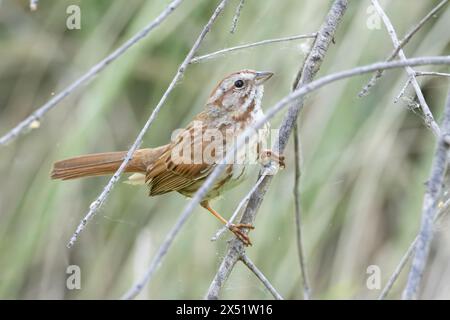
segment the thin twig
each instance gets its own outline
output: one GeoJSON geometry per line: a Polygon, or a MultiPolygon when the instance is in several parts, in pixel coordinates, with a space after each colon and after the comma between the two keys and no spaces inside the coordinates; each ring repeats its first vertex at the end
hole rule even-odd
{"type": "Polygon", "coordinates": [[[271,39],[261,41],[253,43],[241,45],[233,47],[227,48],[204,55],[193,58],[190,63],[198,63],[204,60],[212,59],[234,51],[265,45],[270,44],[281,42],[291,41],[300,39],[315,38],[317,33],[312,33],[310,34],[298,35],[294,36],[271,39]]]}
{"type": "MultiPolygon", "coordinates": [[[[435,7],[410,30],[398,43],[398,44],[391,53],[385,61],[390,61],[394,60],[397,55],[402,48],[407,44],[417,31],[419,31],[421,27],[439,11],[449,0],[443,0],[435,7]]],[[[357,95],[361,97],[367,95],[369,91],[383,75],[383,70],[378,70],[372,77],[365,87],[361,91],[361,92],[357,95]]]]}
{"type": "Polygon", "coordinates": [[[394,59],[402,48],[407,44],[410,40],[421,28],[425,23],[435,16],[436,13],[445,5],[446,5],[449,0],[443,0],[435,7],[419,21],[405,36],[400,40],[398,45],[393,51],[388,59],[394,59]]]}
{"type": "MultiPolygon", "coordinates": [[[[335,0],[317,35],[310,52],[306,58],[300,71],[301,75],[297,77],[295,88],[299,90],[294,91],[291,95],[306,89],[318,71],[328,48],[332,41],[338,25],[347,8],[347,0],[335,0]]],[[[244,253],[244,248],[242,244],[238,239],[234,239],[230,244],[227,252],[212,282],[206,295],[206,299],[218,299],[220,291],[231,272],[235,264],[235,259],[244,253]]],[[[303,105],[303,97],[299,98],[295,104],[289,108],[281,126],[278,140],[272,149],[279,154],[283,152],[300,110],[303,105]]],[[[270,183],[272,176],[266,176],[259,186],[256,192],[254,192],[249,201],[240,223],[253,223],[255,217],[270,183]]],[[[266,116],[268,120],[272,110],[276,109],[276,106],[267,112],[266,116]]]]}
{"type": "Polygon", "coordinates": [[[211,241],[217,241],[224,232],[228,230],[230,226],[236,219],[243,206],[247,204],[248,201],[251,196],[255,191],[263,179],[265,175],[261,175],[261,176],[255,184],[242,200],[240,202],[226,225],[220,228],[216,233],[211,239],[211,241]]]}
{"type": "Polygon", "coordinates": [[[398,103],[398,102],[404,95],[408,87],[411,83],[412,79],[413,78],[409,77],[408,78],[404,85],[400,91],[399,93],[394,100],[394,103],[398,103]]]}
{"type": "Polygon", "coordinates": [[[238,21],[241,13],[241,11],[244,5],[245,1],[246,0],[240,0],[240,1],[237,7],[236,8],[235,14],[233,18],[232,25],[230,32],[232,34],[234,34],[236,30],[238,21]]]}
{"type": "MultiPolygon", "coordinates": [[[[435,72],[415,71],[414,75],[417,77],[420,76],[431,76],[446,77],[450,77],[450,74],[448,73],[435,72]]],[[[411,83],[412,79],[411,77],[408,77],[408,79],[405,83],[401,90],[397,96],[394,100],[394,103],[398,103],[398,102],[405,93],[406,90],[411,83]]]]}
{"type": "Polygon", "coordinates": [[[300,267],[301,275],[303,283],[303,296],[305,300],[309,300],[311,296],[311,292],[307,270],[306,265],[306,260],[304,256],[304,252],[302,240],[302,233],[300,191],[300,181],[303,168],[302,153],[301,143],[300,136],[297,123],[294,127],[294,144],[295,166],[295,174],[294,189],[293,191],[294,195],[295,217],[296,227],[297,247],[300,267]]]}
{"type": "MultiPolygon", "coordinates": [[[[418,240],[418,235],[417,235],[406,251],[393,273],[386,284],[378,298],[380,301],[386,298],[400,274],[406,265],[408,261],[411,257],[417,244],[418,240]]],[[[450,199],[448,199],[442,206],[439,211],[434,220],[435,225],[439,219],[447,212],[450,206],[450,199]]]]}
{"type": "Polygon", "coordinates": [[[71,238],[68,244],[69,249],[75,243],[79,235],[84,229],[89,220],[93,218],[96,213],[105,202],[114,186],[118,181],[125,168],[135,152],[141,144],[144,136],[150,127],[169,95],[173,90],[178,82],[181,78],[194,55],[214,22],[224,7],[228,0],[222,0],[208,22],[205,26],[191,49],[178,69],[176,74],[155,108],[153,111],[131,147],[128,151],[126,156],[121,165],[111,178],[99,196],[91,204],[88,212],[81,221],[71,238]]]}
{"type": "Polygon", "coordinates": [[[378,299],[381,300],[385,299],[386,297],[389,293],[394,284],[398,278],[401,272],[404,268],[412,255],[416,246],[418,240],[417,236],[412,243],[411,243],[406,252],[402,258],[391,276],[388,281],[386,285],[383,289],[378,299]]]}
{"type": "Polygon", "coordinates": [[[283,298],[278,292],[264,275],[256,266],[245,253],[240,259],[257,277],[263,284],[266,288],[273,296],[276,300],[283,300],[283,298]]]}
{"type": "Polygon", "coordinates": [[[433,160],[431,171],[423,201],[422,218],[420,229],[411,268],[406,286],[403,293],[403,299],[416,299],[418,295],[422,277],[426,266],[431,242],[433,237],[433,224],[437,209],[439,199],[441,196],[443,182],[448,163],[448,159],[447,155],[450,148],[450,90],[449,90],[444,111],[444,116],[442,124],[442,134],[439,138],[433,160]]]}
{"type": "Polygon", "coordinates": [[[430,72],[416,71],[415,74],[415,76],[433,76],[446,77],[450,77],[450,74],[448,73],[434,72],[430,72]]]}
{"type": "MultiPolygon", "coordinates": [[[[411,83],[416,93],[424,118],[425,123],[431,130],[436,137],[439,137],[440,133],[440,129],[435,120],[429,108],[421,90],[420,86],[415,77],[415,71],[411,67],[407,66],[405,69],[408,75],[411,79],[411,83]]],[[[377,12],[382,19],[391,38],[395,48],[400,44],[398,39],[394,28],[389,18],[384,11],[377,0],[371,0],[377,12]]],[[[402,49],[399,49],[398,53],[400,60],[405,60],[406,57],[402,49]]]]}
{"type": "Polygon", "coordinates": [[[105,58],[95,65],[86,73],[72,83],[25,119],[10,131],[0,138],[0,146],[5,145],[20,136],[28,132],[36,127],[32,123],[39,123],[45,114],[52,109],[65,98],[75,91],[79,87],[95,76],[103,70],[110,64],[125,53],[128,49],[137,43],[163,22],[181,3],[184,0],[173,0],[155,19],[121,46],[105,58]]]}

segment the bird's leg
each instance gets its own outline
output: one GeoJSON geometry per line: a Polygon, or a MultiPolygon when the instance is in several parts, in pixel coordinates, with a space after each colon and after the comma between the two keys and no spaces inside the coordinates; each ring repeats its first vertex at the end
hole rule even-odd
{"type": "Polygon", "coordinates": [[[258,158],[260,163],[264,166],[266,166],[270,161],[274,161],[278,164],[280,168],[284,169],[285,167],[285,161],[284,163],[285,157],[282,155],[280,155],[273,151],[269,149],[261,149],[263,150],[259,150],[259,156],[258,158]]]}
{"type": "Polygon", "coordinates": [[[211,213],[224,224],[228,226],[229,230],[233,232],[246,246],[252,245],[252,244],[248,235],[241,230],[242,229],[255,229],[253,228],[255,227],[250,224],[241,224],[243,223],[236,224],[230,223],[209,205],[209,201],[205,200],[200,203],[202,207],[206,209],[211,213]]]}

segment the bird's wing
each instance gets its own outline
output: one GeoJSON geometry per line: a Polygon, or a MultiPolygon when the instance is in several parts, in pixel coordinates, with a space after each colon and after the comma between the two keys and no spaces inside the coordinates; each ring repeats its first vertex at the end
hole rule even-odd
{"type": "Polygon", "coordinates": [[[195,183],[200,179],[207,177],[215,165],[215,163],[205,162],[203,156],[204,144],[208,144],[208,141],[205,142],[203,138],[206,128],[205,124],[197,127],[190,125],[180,133],[165,153],[152,165],[147,168],[146,181],[150,187],[150,194],[151,196],[184,189],[195,183]]]}

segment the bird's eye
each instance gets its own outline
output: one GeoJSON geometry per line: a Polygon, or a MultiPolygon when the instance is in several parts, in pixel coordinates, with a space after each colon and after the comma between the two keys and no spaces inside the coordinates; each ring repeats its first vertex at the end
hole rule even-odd
{"type": "Polygon", "coordinates": [[[242,88],[244,85],[244,81],[242,80],[237,80],[236,82],[235,80],[234,86],[237,88],[242,88]]]}

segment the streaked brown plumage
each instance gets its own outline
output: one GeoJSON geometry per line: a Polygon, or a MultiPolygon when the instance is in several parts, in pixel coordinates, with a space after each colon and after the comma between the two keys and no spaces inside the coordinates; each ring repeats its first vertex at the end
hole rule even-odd
{"type": "MultiPolygon", "coordinates": [[[[257,119],[262,116],[261,101],[263,93],[263,83],[273,75],[268,72],[258,72],[251,70],[243,70],[226,76],[213,90],[207,102],[205,109],[194,118],[189,125],[176,136],[171,143],[155,148],[137,149],[124,172],[135,173],[130,178],[131,183],[144,182],[149,186],[151,197],[173,191],[176,191],[188,197],[192,196],[203,183],[218,162],[223,158],[230,146],[225,143],[225,137],[230,134],[235,138],[257,119]],[[205,141],[205,136],[214,131],[222,141],[205,141]],[[212,161],[207,161],[205,154],[207,147],[212,150],[211,155],[212,161]],[[198,152],[202,155],[200,161],[195,161],[198,152]],[[179,161],[183,157],[190,161],[179,161]]],[[[113,174],[120,166],[127,151],[85,155],[56,162],[51,173],[52,179],[60,179],[65,180],[78,178],[113,174]]],[[[217,197],[226,189],[235,185],[243,180],[248,164],[257,160],[259,154],[250,155],[246,152],[238,152],[235,162],[228,164],[224,172],[200,204],[224,223],[228,222],[209,206],[209,200],[217,197]]],[[[240,229],[244,228],[251,229],[251,225],[237,225],[231,224],[230,229],[247,245],[251,243],[246,233],[240,229]]],[[[268,131],[268,124],[261,134],[250,137],[249,143],[250,147],[258,146],[262,139],[266,138],[268,131]]],[[[272,155],[282,164],[283,158],[272,155]]]]}

